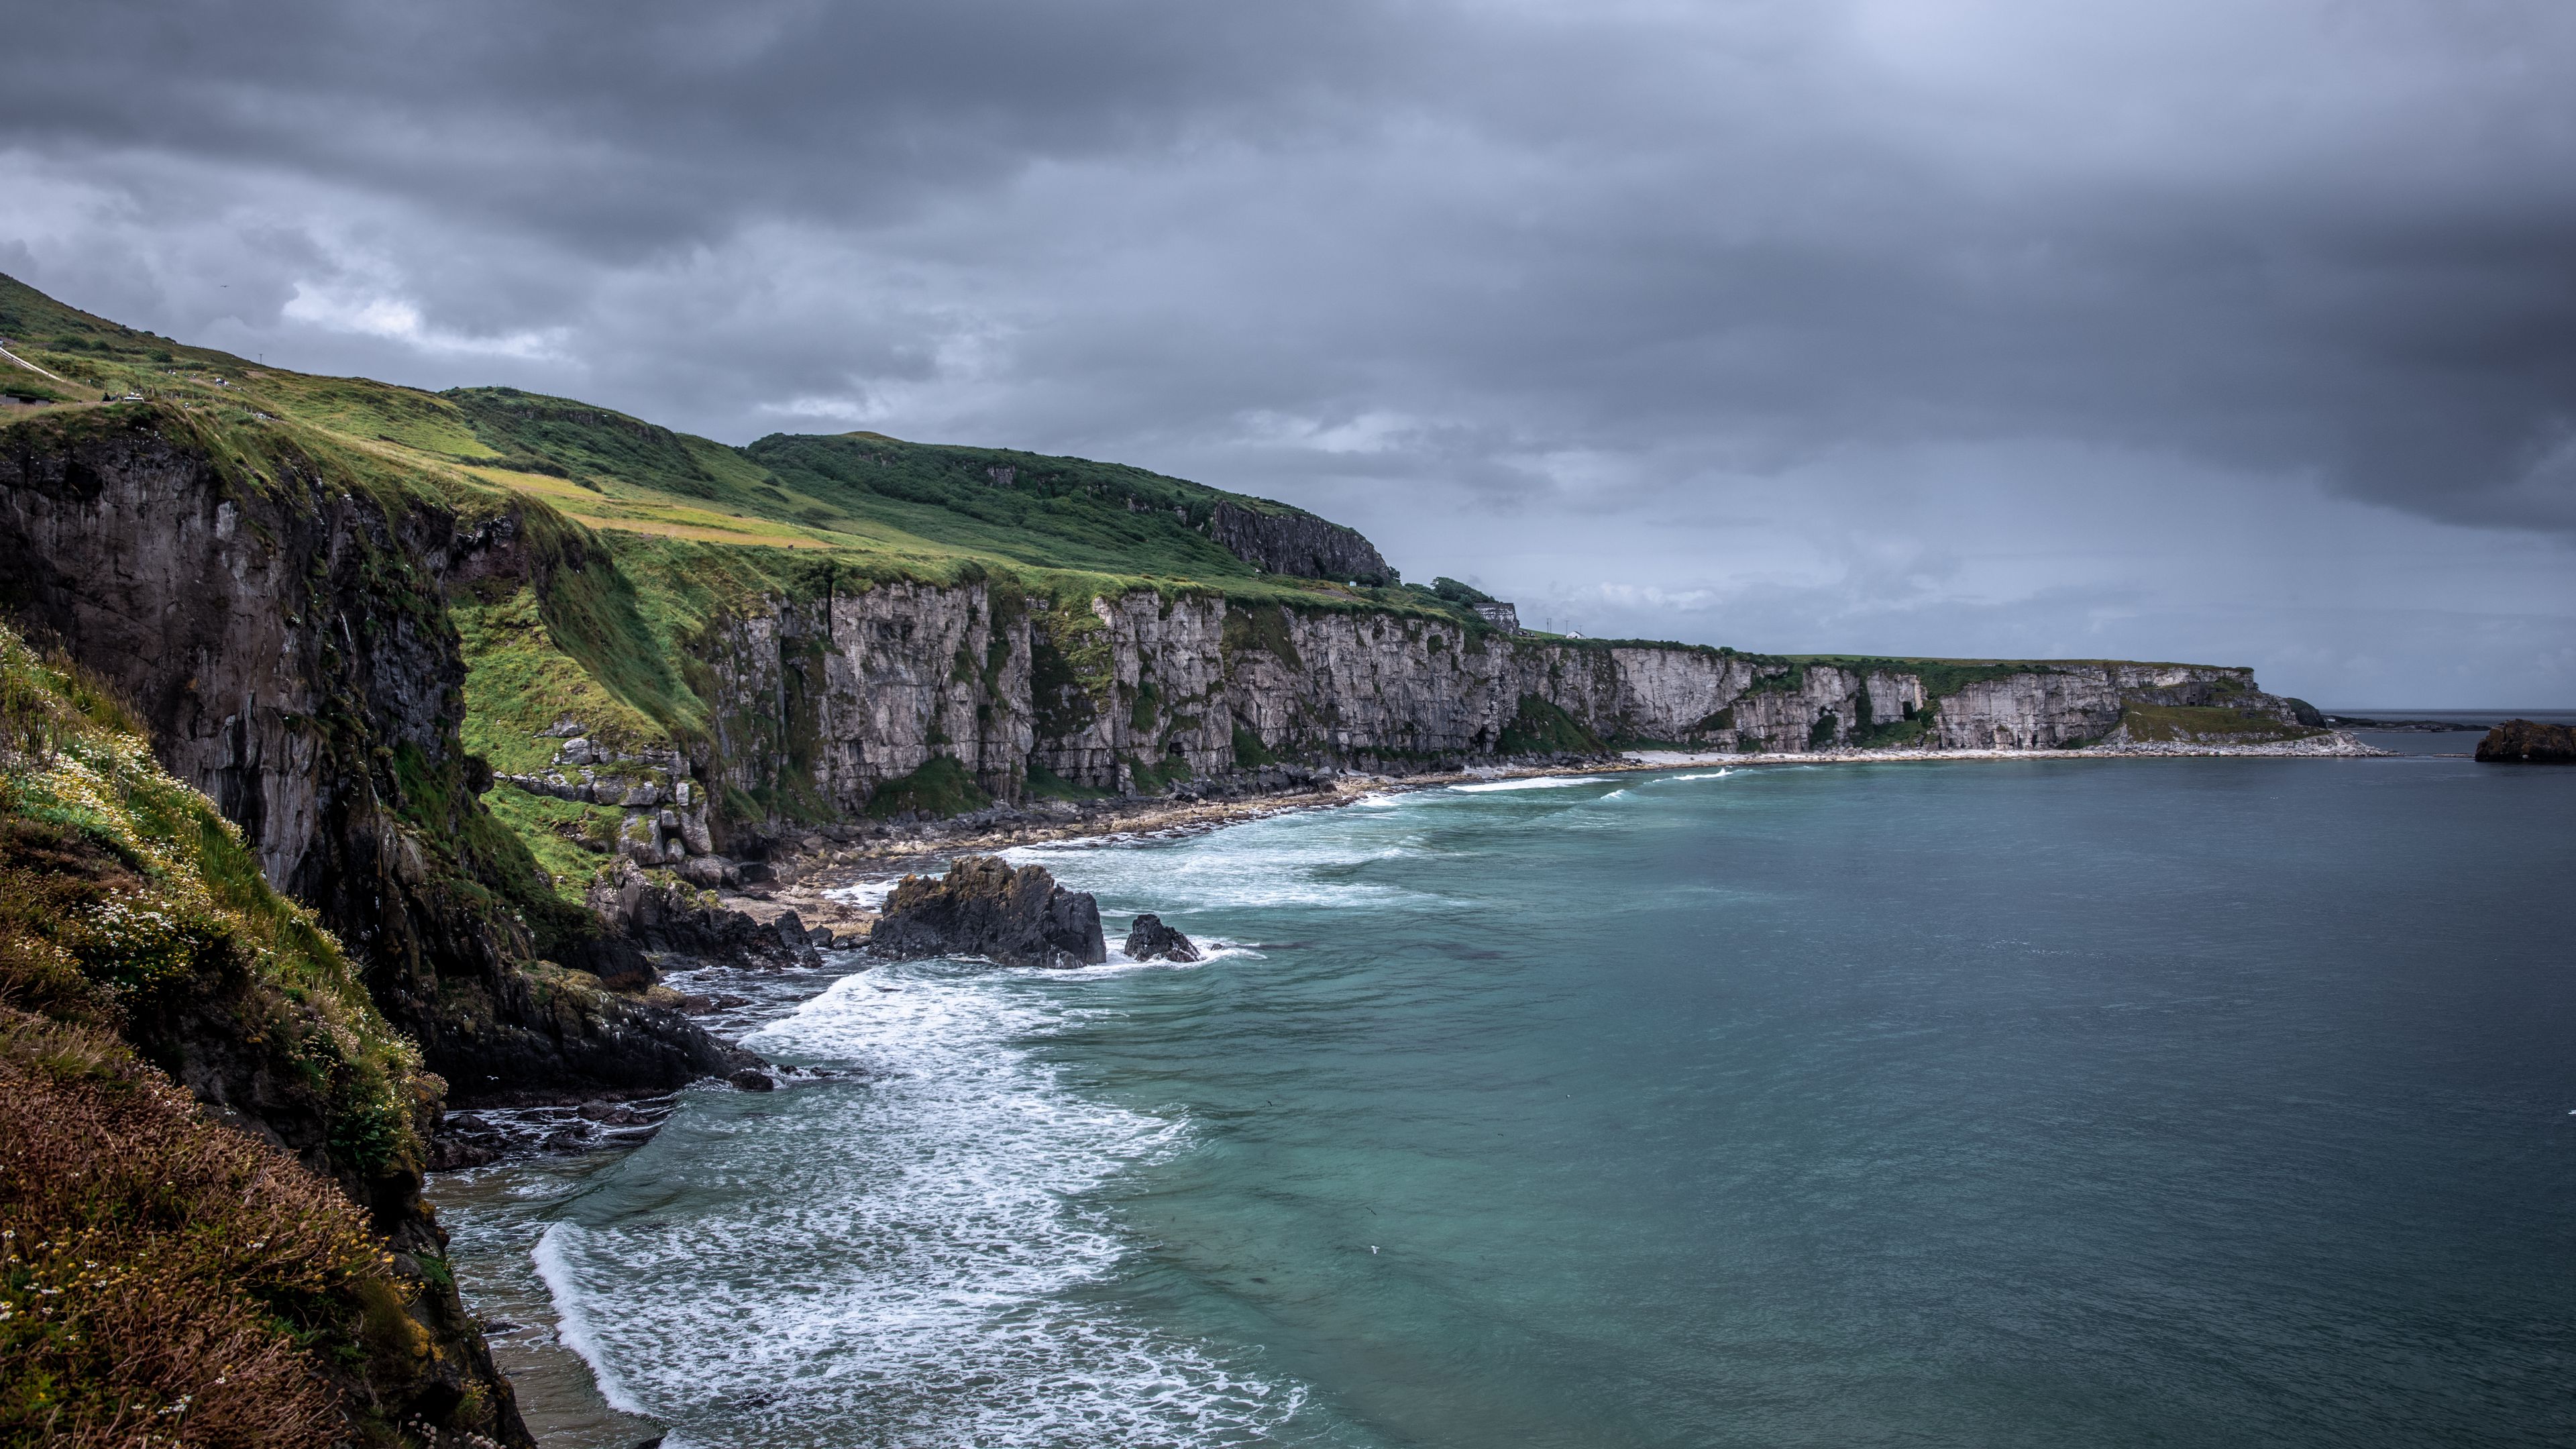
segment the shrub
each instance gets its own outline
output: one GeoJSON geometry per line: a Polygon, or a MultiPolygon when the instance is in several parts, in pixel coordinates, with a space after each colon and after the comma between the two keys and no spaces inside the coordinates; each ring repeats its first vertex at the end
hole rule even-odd
{"type": "Polygon", "coordinates": [[[1277,763],[1277,755],[1264,745],[1256,732],[1238,722],[1232,729],[1232,745],[1235,761],[1239,768],[1253,769],[1277,763]]]}
{"type": "Polygon", "coordinates": [[[953,756],[934,756],[910,774],[880,783],[871,794],[865,811],[871,818],[891,819],[908,811],[919,811],[938,819],[964,813],[988,806],[990,798],[953,756]]]}
{"type": "Polygon", "coordinates": [[[1507,756],[1544,753],[1600,754],[1605,750],[1600,740],[1555,704],[1532,692],[1521,696],[1516,716],[1504,727],[1497,744],[1497,753],[1507,756]]]}
{"type": "Polygon", "coordinates": [[[346,1429],[332,1388],[308,1349],[353,1340],[364,1300],[403,1296],[359,1211],[331,1185],[260,1142],[200,1117],[192,1100],[102,1032],[8,1012],[0,1032],[0,1238],[0,1441],[40,1436],[48,1444],[324,1445],[346,1429]]]}

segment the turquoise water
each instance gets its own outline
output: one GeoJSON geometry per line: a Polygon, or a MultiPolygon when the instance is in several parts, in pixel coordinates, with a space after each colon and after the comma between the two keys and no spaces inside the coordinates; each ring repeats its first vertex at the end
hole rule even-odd
{"type": "Polygon", "coordinates": [[[877,1079],[760,1096],[698,1090],[651,1145],[605,1164],[518,1166],[449,1196],[467,1286],[506,1277],[527,1250],[613,1401],[671,1425],[679,1445],[2537,1445],[2576,1441],[2576,833],[2576,772],[2409,761],[2168,760],[1748,769],[1409,794],[1177,840],[1032,853],[1116,917],[1144,908],[1229,948],[1205,965],[1043,973],[952,963],[878,967],[839,981],[750,1042],[781,1060],[871,1068],[877,1079]]]}

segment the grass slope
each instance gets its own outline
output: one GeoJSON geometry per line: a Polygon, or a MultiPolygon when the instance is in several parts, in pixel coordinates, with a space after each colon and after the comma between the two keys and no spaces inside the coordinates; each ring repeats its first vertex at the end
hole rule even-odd
{"type": "MultiPolygon", "coordinates": [[[[235,828],[204,798],[160,770],[132,717],[71,667],[42,658],[0,626],[0,1103],[0,1442],[273,1445],[418,1442],[399,1424],[439,1354],[415,1311],[431,1280],[406,1276],[342,1188],[261,1139],[210,1120],[167,1073],[181,1059],[218,1078],[248,1073],[271,1121],[318,1120],[327,1169],[361,1192],[418,1171],[418,1114],[441,1088],[372,1005],[352,965],[307,911],[270,890],[235,828]]],[[[450,1430],[497,1431],[497,1406],[475,1400],[438,1409],[450,1430]]],[[[444,1265],[424,1254],[420,1273],[443,1276],[444,1265]]]]}

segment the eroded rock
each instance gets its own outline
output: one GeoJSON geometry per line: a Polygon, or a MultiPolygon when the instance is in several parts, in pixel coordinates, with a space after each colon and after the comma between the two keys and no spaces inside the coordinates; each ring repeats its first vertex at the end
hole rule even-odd
{"type": "Polygon", "coordinates": [[[967,856],[956,859],[945,877],[907,876],[890,896],[869,940],[875,953],[899,959],[978,955],[1002,964],[1069,967],[1106,962],[1106,941],[1093,895],[1064,889],[1043,866],[1014,867],[994,856],[967,856]]]}
{"type": "Polygon", "coordinates": [[[1148,913],[1136,916],[1124,945],[1124,953],[1133,961],[1166,960],[1177,962],[1194,962],[1202,959],[1202,954],[1184,933],[1163,923],[1157,915],[1148,913]]]}

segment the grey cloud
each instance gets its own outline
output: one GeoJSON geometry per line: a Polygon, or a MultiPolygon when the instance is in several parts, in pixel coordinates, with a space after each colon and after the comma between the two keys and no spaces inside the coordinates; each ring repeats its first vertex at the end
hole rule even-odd
{"type": "MultiPolygon", "coordinates": [[[[1954,579],[1891,586],[1881,545],[1801,534],[1802,573],[1764,581],[1728,544],[1748,513],[1903,512],[1925,557],[2064,557],[2143,492],[2301,508],[2276,553],[2392,509],[2416,519],[2425,555],[2489,547],[2536,592],[2509,629],[2576,611],[2560,574],[2576,514],[2576,13],[2540,0],[2314,0],[2314,4],[1734,3],[1208,5],[1169,0],[414,8],[305,1],[284,5],[50,6],[16,18],[0,68],[0,244],[38,284],[130,321],[293,362],[435,385],[490,380],[575,393],[726,438],[847,426],[1119,457],[1334,510],[1421,554],[1414,573],[1478,567],[1463,538],[1524,590],[1563,584],[1570,609],[1760,646],[1809,624],[1896,639],[1905,615],[1999,640],[2050,633],[2070,594],[1981,602],[1954,579]],[[1941,460],[1982,447],[2015,501],[1967,522],[1930,506],[1965,488],[1941,460]],[[1546,568],[1496,530],[1459,525],[1489,516],[1548,541],[1546,568]],[[1581,588],[1651,584],[1635,608],[1581,588]]],[[[2188,595],[2226,575],[2173,534],[2103,599],[2162,575],[2188,595]]],[[[2236,627],[2312,636],[2316,617],[2277,599],[2236,627]]]]}

